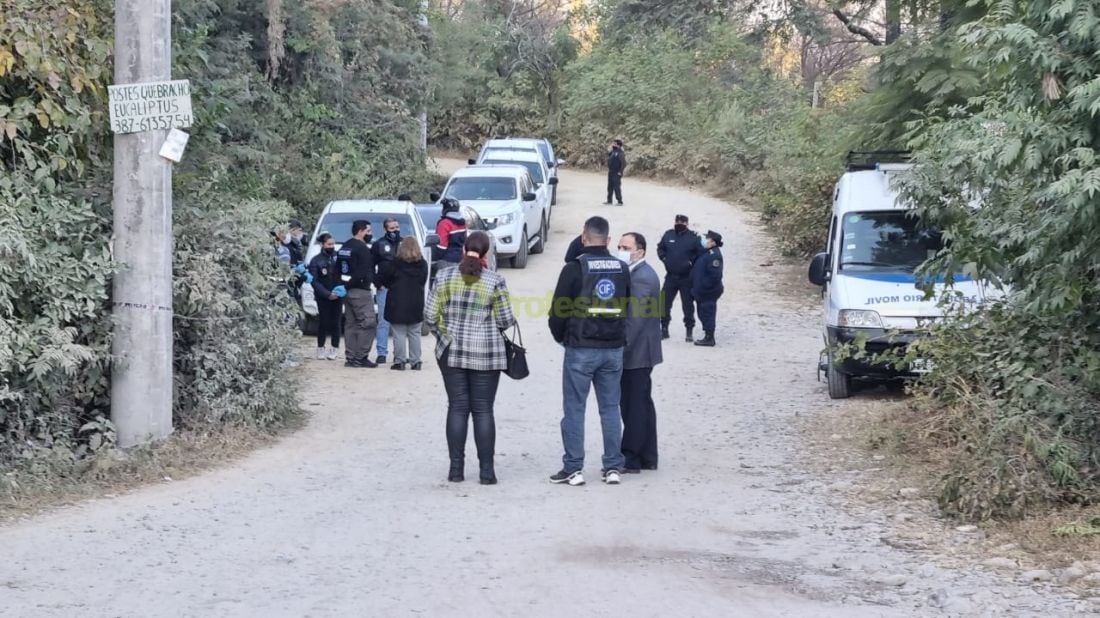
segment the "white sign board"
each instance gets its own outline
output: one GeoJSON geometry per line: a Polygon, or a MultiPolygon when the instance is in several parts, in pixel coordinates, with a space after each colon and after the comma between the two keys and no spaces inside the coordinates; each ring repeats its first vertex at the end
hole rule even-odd
{"type": "Polygon", "coordinates": [[[181,161],[186,145],[189,139],[189,135],[178,129],[172,129],[169,133],[164,144],[159,152],[160,156],[176,163],[181,161]]]}
{"type": "Polygon", "coordinates": [[[165,131],[175,128],[186,128],[192,125],[192,110],[189,80],[176,80],[174,81],[114,85],[108,86],[110,120],[112,132],[121,134],[150,131],[165,131]]]}

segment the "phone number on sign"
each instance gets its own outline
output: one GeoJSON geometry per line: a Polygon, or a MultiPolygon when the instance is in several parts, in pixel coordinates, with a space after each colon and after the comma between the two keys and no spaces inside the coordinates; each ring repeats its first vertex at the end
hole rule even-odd
{"type": "Polygon", "coordinates": [[[177,114],[173,115],[162,115],[137,118],[125,118],[115,119],[112,125],[112,131],[116,133],[129,133],[150,131],[167,130],[175,128],[185,128],[191,126],[192,118],[187,114],[177,114]]]}

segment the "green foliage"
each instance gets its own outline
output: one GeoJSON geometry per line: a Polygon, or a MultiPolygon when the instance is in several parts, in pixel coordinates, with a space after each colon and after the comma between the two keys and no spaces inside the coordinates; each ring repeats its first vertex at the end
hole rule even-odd
{"type": "Polygon", "coordinates": [[[948,510],[968,517],[1022,516],[1046,503],[1093,502],[1100,497],[1100,432],[1095,413],[1100,387],[1100,318],[1094,309],[1100,298],[1096,275],[1100,257],[1100,169],[1096,158],[1097,131],[1094,116],[1100,108],[1095,42],[1100,34],[1100,17],[1092,3],[1067,0],[1055,2],[990,2],[988,15],[957,30],[958,44],[970,50],[968,64],[983,86],[983,92],[945,118],[929,118],[911,125],[912,144],[918,149],[918,166],[905,189],[926,218],[941,224],[951,245],[928,267],[931,271],[972,273],[1004,285],[1010,291],[1003,303],[939,330],[933,349],[938,368],[924,388],[937,403],[961,457],[946,481],[941,501],[948,510]]]}

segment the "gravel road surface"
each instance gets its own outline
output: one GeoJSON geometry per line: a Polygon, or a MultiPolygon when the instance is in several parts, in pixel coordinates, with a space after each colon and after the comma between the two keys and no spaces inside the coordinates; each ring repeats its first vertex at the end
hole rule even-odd
{"type": "MultiPolygon", "coordinates": [[[[514,295],[542,300],[552,290],[567,245],[589,214],[609,217],[613,234],[637,230],[649,237],[656,266],[655,243],[677,213],[688,213],[696,230],[717,229],[726,237],[726,293],[719,304],[718,348],[701,349],[684,342],[678,307],[662,365],[653,373],[661,443],[661,470],[626,477],[621,486],[606,486],[598,481],[600,439],[593,397],[588,412],[588,485],[580,488],[550,485],[546,478],[560,468],[561,350],[548,335],[542,304],[519,308],[533,374],[523,382],[503,379],[497,405],[499,485],[448,484],[444,429],[445,397],[427,337],[425,371],[349,370],[334,362],[307,360],[304,404],[314,415],[307,428],[223,470],[86,503],[0,529],[0,615],[7,616],[582,616],[621,614],[640,616],[1059,616],[1085,612],[1092,604],[977,570],[950,570],[922,554],[886,545],[880,525],[830,507],[829,480],[805,468],[795,427],[798,418],[861,403],[831,403],[814,375],[820,343],[816,298],[802,281],[802,266],[779,259],[753,214],[700,193],[626,178],[626,207],[601,207],[605,177],[564,170],[549,246],[523,270],[504,270],[514,295]]],[[[467,475],[477,480],[471,434],[467,475]]]]}

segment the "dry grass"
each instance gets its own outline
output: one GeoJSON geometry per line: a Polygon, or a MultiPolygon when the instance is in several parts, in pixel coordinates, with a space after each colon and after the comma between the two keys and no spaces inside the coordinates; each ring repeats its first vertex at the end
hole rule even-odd
{"type": "MultiPolygon", "coordinates": [[[[984,540],[964,547],[947,546],[956,526],[966,523],[944,517],[935,506],[941,483],[958,451],[942,447],[938,425],[924,413],[915,399],[872,394],[861,394],[844,406],[825,410],[805,423],[805,439],[813,445],[811,459],[815,466],[828,472],[861,471],[858,496],[847,496],[848,505],[858,502],[858,508],[868,510],[920,512],[920,507],[898,505],[898,487],[910,487],[920,490],[919,498],[935,517],[908,522],[924,529],[918,534],[932,549],[973,564],[992,557],[1007,557],[1016,561],[1022,569],[1060,569],[1077,562],[1100,561],[1100,536],[1061,536],[1054,533],[1057,528],[1077,522],[1083,523],[1100,516],[1100,505],[1088,507],[1066,507],[1037,512],[1017,521],[992,520],[979,524],[984,540]]],[[[914,530],[908,529],[903,534],[914,537],[914,530]]]]}
{"type": "Polygon", "coordinates": [[[85,462],[76,469],[71,465],[52,465],[48,462],[36,462],[33,467],[0,474],[0,523],[28,517],[53,509],[89,499],[120,494],[166,479],[181,480],[221,466],[241,458],[255,450],[272,444],[281,437],[304,426],[306,417],[304,413],[281,427],[267,430],[243,427],[230,427],[180,431],[162,443],[125,452],[114,451],[85,462]]]}

